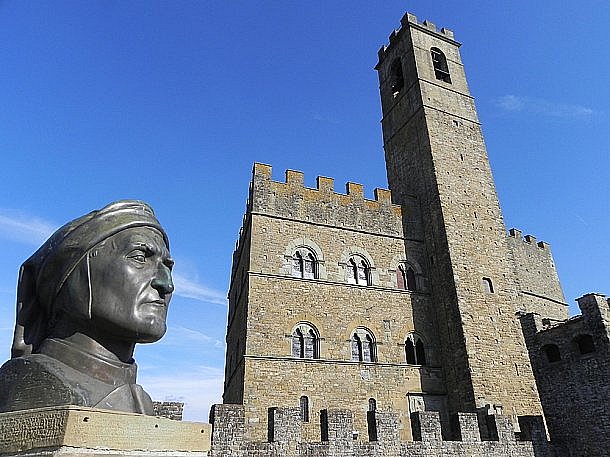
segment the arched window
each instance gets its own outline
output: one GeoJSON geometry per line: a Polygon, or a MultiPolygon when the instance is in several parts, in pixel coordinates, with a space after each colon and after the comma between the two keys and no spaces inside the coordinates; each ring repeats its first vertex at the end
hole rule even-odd
{"type": "Polygon", "coordinates": [[[306,248],[299,248],[294,254],[292,260],[292,276],[294,277],[306,279],[313,279],[317,278],[317,263],[314,254],[306,248]]]}
{"type": "Polygon", "coordinates": [[[300,323],[295,329],[292,334],[292,357],[298,358],[315,359],[319,358],[319,337],[316,329],[311,324],[305,323],[300,323]]]}
{"type": "Polygon", "coordinates": [[[451,80],[447,63],[447,60],[444,54],[440,49],[433,47],[431,51],[432,60],[436,79],[449,83],[451,83],[451,80]]]}
{"type": "Polygon", "coordinates": [[[484,277],[483,279],[482,277],[482,283],[483,289],[486,294],[492,294],[494,293],[494,289],[493,284],[490,278],[488,278],[484,277]]]}
{"type": "Polygon", "coordinates": [[[592,336],[587,334],[583,334],[576,337],[574,340],[577,346],[578,350],[580,354],[586,354],[595,352],[595,347],[594,342],[592,336]]]}
{"type": "Polygon", "coordinates": [[[353,333],[351,340],[352,361],[368,362],[372,362],[376,361],[375,341],[373,335],[367,329],[359,328],[353,333]]]}
{"type": "Polygon", "coordinates": [[[559,349],[556,345],[552,344],[548,344],[550,345],[546,345],[541,348],[542,351],[545,355],[548,362],[556,362],[561,360],[561,355],[559,349]]]}
{"type": "Polygon", "coordinates": [[[366,285],[370,285],[370,268],[365,260],[357,256],[353,256],[348,260],[347,265],[347,281],[349,284],[366,285]]]}
{"type": "Polygon", "coordinates": [[[396,271],[397,287],[400,289],[404,289],[412,291],[418,291],[416,276],[414,269],[409,265],[399,265],[396,271]]]}
{"type": "Polygon", "coordinates": [[[406,362],[409,364],[422,365],[426,365],[426,357],[425,346],[423,340],[419,335],[415,334],[411,334],[406,337],[405,343],[405,352],[406,362]]]}
{"type": "Polygon", "coordinates": [[[397,58],[392,62],[391,69],[391,89],[394,97],[396,97],[404,87],[404,79],[401,60],[397,58]]]}
{"type": "Polygon", "coordinates": [[[309,422],[309,400],[307,396],[301,396],[299,401],[300,411],[301,420],[304,422],[309,422]]]}

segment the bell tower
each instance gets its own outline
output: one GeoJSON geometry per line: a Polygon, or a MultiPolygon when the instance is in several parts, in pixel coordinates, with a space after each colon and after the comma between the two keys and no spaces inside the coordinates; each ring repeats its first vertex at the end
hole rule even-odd
{"type": "Polygon", "coordinates": [[[378,69],[382,106],[382,126],[388,181],[394,203],[402,206],[406,252],[420,252],[429,282],[431,305],[419,319],[435,322],[450,411],[482,411],[490,407],[512,416],[541,414],[540,401],[524,341],[516,316],[519,296],[504,224],[473,98],[470,93],[459,51],[460,46],[449,29],[438,30],[428,20],[420,24],[414,15],[407,13],[401,21],[401,28],[390,35],[389,45],[380,48],[378,69]]]}

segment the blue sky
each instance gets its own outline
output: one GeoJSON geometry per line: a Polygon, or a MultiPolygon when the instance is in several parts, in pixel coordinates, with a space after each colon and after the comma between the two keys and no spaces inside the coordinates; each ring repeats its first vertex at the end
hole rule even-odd
{"type": "Polygon", "coordinates": [[[171,305],[168,335],[159,343],[138,347],[139,380],[156,399],[179,399],[186,402],[185,419],[206,421],[210,402],[221,402],[226,304],[231,257],[244,209],[253,161],[272,163],[278,181],[287,168],[304,171],[307,185],[313,186],[317,175],[334,177],[338,192],[346,181],[362,182],[369,197],[375,187],[387,187],[383,158],[376,64],[377,52],[406,10],[455,32],[478,109],[507,226],[519,228],[551,244],[568,302],[589,291],[609,293],[610,253],[607,231],[610,222],[609,145],[610,67],[606,45],[610,11],[609,1],[563,2],[386,1],[382,2],[326,1],[64,1],[44,2],[0,0],[0,152],[2,160],[0,187],[0,356],[8,359],[13,320],[18,267],[54,229],[69,220],[120,198],[139,198],[152,204],[171,238],[177,289],[171,305]]]}

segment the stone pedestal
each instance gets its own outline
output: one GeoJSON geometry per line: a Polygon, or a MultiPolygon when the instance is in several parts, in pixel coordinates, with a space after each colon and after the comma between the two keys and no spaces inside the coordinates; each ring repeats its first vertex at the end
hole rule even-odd
{"type": "Polygon", "coordinates": [[[132,457],[164,456],[171,457],[207,457],[211,444],[211,424],[175,421],[164,418],[75,406],[63,406],[36,409],[0,414],[0,457],[56,456],[73,457],[85,456],[90,457],[132,457]]]}

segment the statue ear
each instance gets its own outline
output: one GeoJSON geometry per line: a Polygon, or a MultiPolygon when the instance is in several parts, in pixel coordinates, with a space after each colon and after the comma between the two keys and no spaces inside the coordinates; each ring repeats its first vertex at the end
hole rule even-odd
{"type": "Polygon", "coordinates": [[[55,301],[55,306],[59,308],[70,316],[74,316],[86,320],[91,320],[91,285],[89,257],[89,252],[78,263],[61,288],[55,301]]]}

